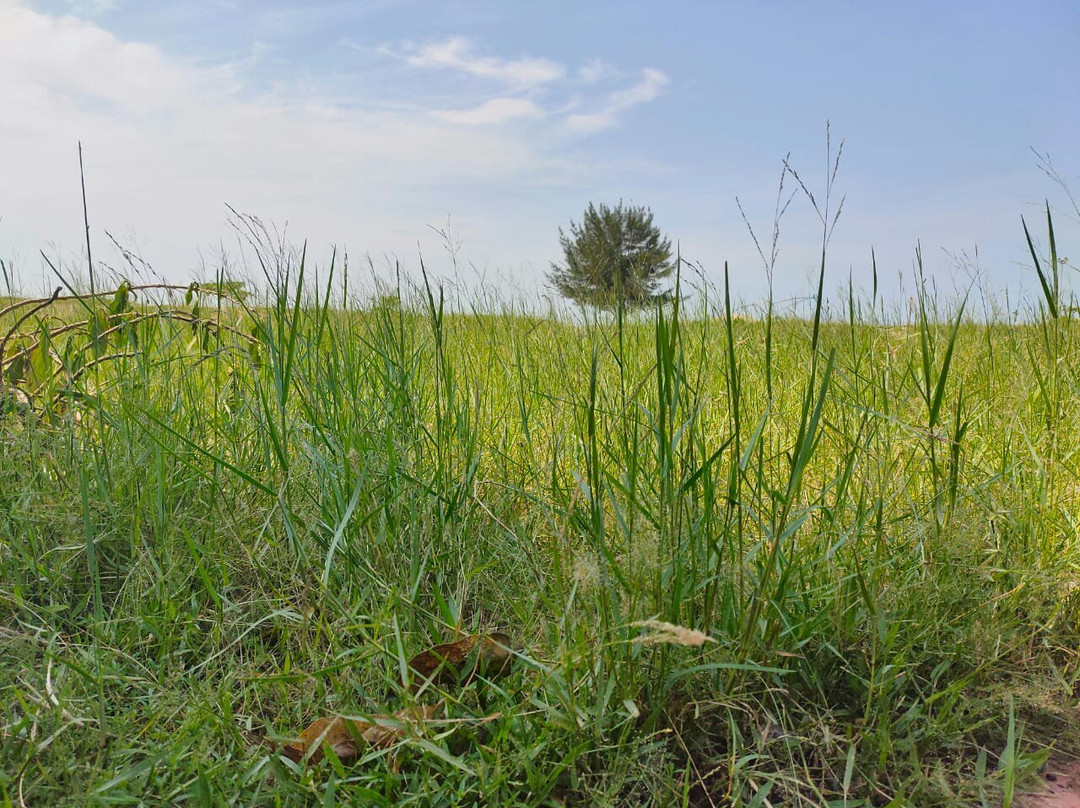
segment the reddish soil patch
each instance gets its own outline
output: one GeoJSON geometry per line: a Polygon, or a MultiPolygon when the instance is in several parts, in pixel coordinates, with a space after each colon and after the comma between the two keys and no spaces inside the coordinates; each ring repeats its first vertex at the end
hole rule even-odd
{"type": "Polygon", "coordinates": [[[1080,760],[1066,763],[1050,763],[1043,775],[1043,787],[1041,791],[1022,794],[1017,801],[1018,808],[1080,808],[1080,760]]]}

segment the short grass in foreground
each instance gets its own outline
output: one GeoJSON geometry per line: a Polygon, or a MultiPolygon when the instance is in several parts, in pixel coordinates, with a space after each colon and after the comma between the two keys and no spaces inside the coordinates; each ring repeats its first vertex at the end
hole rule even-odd
{"type": "Polygon", "coordinates": [[[1000,805],[1044,759],[1049,742],[1075,752],[1080,600],[1077,547],[1080,328],[1056,288],[1031,324],[974,324],[958,310],[937,313],[926,298],[908,323],[852,301],[849,323],[779,319],[689,318],[670,305],[643,320],[573,324],[509,311],[449,315],[434,289],[409,306],[390,299],[360,310],[299,302],[283,270],[265,306],[211,305],[204,296],[151,307],[145,294],[124,321],[93,313],[115,299],[52,304],[23,325],[29,334],[86,321],[50,339],[57,361],[93,349],[110,360],[60,369],[46,390],[66,406],[30,414],[11,400],[0,418],[0,799],[6,805],[662,805],[809,806],[1000,805]],[[443,697],[447,721],[411,732],[394,750],[373,749],[354,764],[296,765],[267,748],[325,715],[385,715],[443,697]],[[509,676],[438,692],[405,687],[406,659],[429,646],[485,630],[507,633],[519,652],[509,676]]]}

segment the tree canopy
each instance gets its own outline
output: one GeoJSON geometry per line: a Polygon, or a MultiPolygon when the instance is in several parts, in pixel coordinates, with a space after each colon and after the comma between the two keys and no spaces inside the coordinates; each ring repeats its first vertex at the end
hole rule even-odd
{"type": "Polygon", "coordinates": [[[660,284],[673,271],[670,242],[654,224],[652,210],[643,206],[625,206],[621,202],[615,206],[589,204],[580,223],[571,222],[568,233],[559,228],[559,237],[564,255],[563,263],[553,262],[548,278],[561,294],[574,301],[609,309],[620,306],[643,307],[665,297],[660,284]]]}

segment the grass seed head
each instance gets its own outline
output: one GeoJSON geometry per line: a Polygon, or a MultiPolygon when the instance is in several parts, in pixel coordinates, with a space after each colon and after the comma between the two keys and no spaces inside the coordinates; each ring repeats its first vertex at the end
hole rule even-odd
{"type": "Polygon", "coordinates": [[[662,621],[650,619],[631,623],[631,627],[647,629],[649,631],[636,637],[631,641],[644,645],[659,645],[664,644],[697,647],[716,640],[701,631],[662,621]]]}

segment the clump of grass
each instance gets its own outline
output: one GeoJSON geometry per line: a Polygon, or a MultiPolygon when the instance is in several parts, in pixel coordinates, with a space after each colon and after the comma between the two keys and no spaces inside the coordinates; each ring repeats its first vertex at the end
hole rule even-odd
{"type": "Polygon", "coordinates": [[[116,803],[518,805],[970,805],[1011,797],[1054,740],[1076,749],[1077,617],[1076,474],[1071,455],[1079,414],[1076,307],[1061,284],[1051,218],[1048,260],[1028,235],[1045,297],[1029,322],[977,323],[920,291],[916,322],[890,321],[877,301],[849,300],[846,322],[826,319],[822,307],[835,161],[821,204],[822,256],[814,317],[735,318],[726,287],[721,311],[691,318],[679,298],[645,318],[573,323],[509,311],[452,312],[436,283],[399,287],[371,304],[331,303],[350,270],[341,255],[324,267],[274,241],[255,219],[239,219],[270,290],[263,299],[227,299],[227,277],[183,300],[143,287],[119,309],[116,287],[10,308],[3,319],[5,386],[25,391],[33,412],[7,407],[0,416],[0,631],[0,795],[7,804],[79,805],[116,803]],[[263,742],[292,737],[321,715],[381,715],[444,698],[447,722],[365,753],[356,764],[296,765],[263,742]],[[487,631],[512,637],[516,664],[507,678],[412,692],[407,661],[422,648],[487,631]]]}

